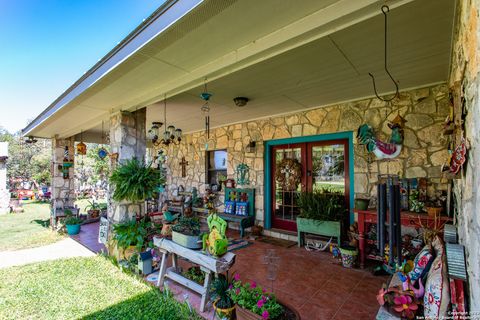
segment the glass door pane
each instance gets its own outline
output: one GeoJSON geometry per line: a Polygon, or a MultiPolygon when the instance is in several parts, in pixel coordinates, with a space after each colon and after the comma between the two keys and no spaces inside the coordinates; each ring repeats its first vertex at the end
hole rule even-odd
{"type": "Polygon", "coordinates": [[[345,194],[345,153],[343,144],[337,144],[333,145],[313,146],[311,150],[312,167],[311,169],[312,181],[311,190],[315,191],[325,189],[332,191],[339,191],[345,194]]]}
{"type": "MultiPolygon", "coordinates": [[[[302,173],[302,182],[293,190],[286,190],[283,188],[281,183],[274,179],[273,184],[274,197],[272,223],[273,227],[294,231],[296,230],[296,218],[300,212],[296,202],[297,195],[302,189],[304,185],[303,176],[303,172],[302,173]]],[[[302,172],[303,170],[304,154],[305,147],[303,144],[296,146],[279,146],[274,149],[274,160],[272,173],[275,176],[276,169],[284,159],[296,159],[302,166],[302,172]]]]}

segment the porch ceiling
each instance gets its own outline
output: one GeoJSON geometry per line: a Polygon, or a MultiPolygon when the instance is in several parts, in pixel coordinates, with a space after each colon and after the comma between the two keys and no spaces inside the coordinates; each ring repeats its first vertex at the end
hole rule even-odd
{"type": "MultiPolygon", "coordinates": [[[[198,94],[203,91],[202,81],[207,76],[209,80],[208,88],[214,95],[211,101],[211,126],[217,126],[370,96],[372,89],[368,71],[376,75],[380,92],[387,93],[393,89],[383,70],[383,18],[378,9],[384,1],[363,0],[351,1],[330,0],[286,1],[265,0],[260,2],[256,0],[232,1],[203,1],[200,5],[140,49],[43,122],[24,133],[48,138],[56,134],[67,137],[89,129],[92,136],[99,131],[101,121],[107,119],[110,112],[118,110],[132,110],[147,106],[147,122],[163,120],[163,103],[151,103],[161,100],[164,94],[168,94],[167,121],[187,132],[202,130],[204,121],[200,111],[201,101],[198,94]],[[246,96],[252,100],[246,106],[238,109],[231,100],[237,96],[246,96]]],[[[389,62],[391,71],[403,89],[446,81],[449,67],[454,9],[454,1],[446,0],[389,1],[391,9],[389,16],[389,62]]]]}

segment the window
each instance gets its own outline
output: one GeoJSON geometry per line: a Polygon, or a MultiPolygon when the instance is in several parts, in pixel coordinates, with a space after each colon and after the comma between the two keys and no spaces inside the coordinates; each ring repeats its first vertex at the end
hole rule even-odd
{"type": "Polygon", "coordinates": [[[212,185],[214,184],[219,185],[219,177],[227,177],[227,150],[214,150],[212,151],[207,151],[206,156],[206,183],[212,185]]]}

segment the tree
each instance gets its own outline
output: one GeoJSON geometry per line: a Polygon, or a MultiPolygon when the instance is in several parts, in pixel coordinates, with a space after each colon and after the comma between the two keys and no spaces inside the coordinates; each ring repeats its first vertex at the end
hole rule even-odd
{"type": "Polygon", "coordinates": [[[9,150],[9,157],[7,163],[7,177],[9,181],[35,182],[38,185],[51,184],[50,163],[51,141],[48,139],[40,139],[35,143],[30,144],[26,143],[19,132],[12,134],[3,128],[0,127],[0,141],[5,141],[9,143],[8,152],[9,150]]]}

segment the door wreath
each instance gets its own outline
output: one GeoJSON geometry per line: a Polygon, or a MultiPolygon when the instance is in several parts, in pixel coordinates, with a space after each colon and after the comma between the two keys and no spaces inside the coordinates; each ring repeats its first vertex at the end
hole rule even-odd
{"type": "Polygon", "coordinates": [[[301,181],[302,167],[297,159],[283,159],[277,166],[275,175],[276,181],[280,183],[283,189],[283,190],[290,191],[296,190],[297,187],[301,181]]]}

